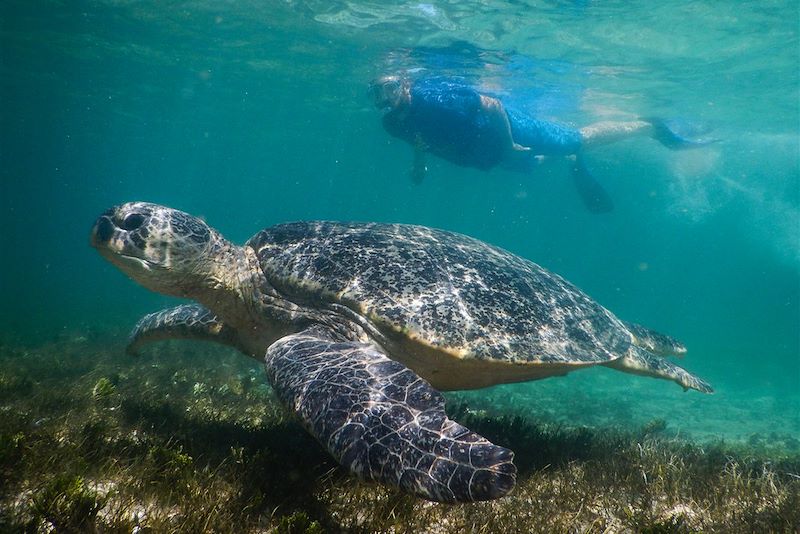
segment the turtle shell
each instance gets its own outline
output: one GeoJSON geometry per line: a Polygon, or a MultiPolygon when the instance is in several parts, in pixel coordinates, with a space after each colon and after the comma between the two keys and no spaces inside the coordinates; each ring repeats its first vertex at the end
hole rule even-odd
{"type": "Polygon", "coordinates": [[[247,244],[253,248],[270,283],[288,299],[311,307],[333,302],[347,306],[393,339],[407,339],[460,360],[499,361],[515,364],[597,364],[612,361],[626,354],[633,337],[614,315],[573,285],[536,264],[504,250],[460,234],[413,225],[368,223],[300,222],[273,226],[255,235],[247,244]]]}

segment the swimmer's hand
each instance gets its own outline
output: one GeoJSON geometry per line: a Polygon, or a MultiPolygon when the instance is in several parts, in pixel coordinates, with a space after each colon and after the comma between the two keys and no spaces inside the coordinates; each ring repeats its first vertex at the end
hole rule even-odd
{"type": "Polygon", "coordinates": [[[512,150],[516,151],[525,152],[529,151],[532,149],[530,147],[524,146],[519,144],[515,142],[512,142],[512,150]]]}
{"type": "Polygon", "coordinates": [[[424,179],[427,174],[428,168],[426,165],[415,162],[415,163],[412,167],[410,174],[412,181],[415,185],[421,185],[424,179]]]}

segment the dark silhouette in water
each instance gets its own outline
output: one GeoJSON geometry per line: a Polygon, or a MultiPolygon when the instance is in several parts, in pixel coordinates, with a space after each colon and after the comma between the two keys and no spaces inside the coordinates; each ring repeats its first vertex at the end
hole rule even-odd
{"type": "Polygon", "coordinates": [[[614,209],[610,197],[590,173],[582,157],[584,150],[636,136],[649,135],[671,149],[691,148],[708,144],[709,140],[693,140],[679,134],[670,122],[654,118],[618,122],[606,121],[576,129],[554,122],[539,119],[504,105],[499,99],[480,92],[462,79],[436,76],[413,79],[409,77],[392,75],[379,78],[369,86],[376,107],[389,110],[383,117],[383,125],[388,133],[411,144],[415,151],[413,177],[416,182],[422,181],[426,169],[423,154],[429,152],[460,166],[489,170],[498,167],[529,173],[546,157],[568,157],[573,158],[572,177],[583,202],[590,211],[600,213],[614,209]]]}

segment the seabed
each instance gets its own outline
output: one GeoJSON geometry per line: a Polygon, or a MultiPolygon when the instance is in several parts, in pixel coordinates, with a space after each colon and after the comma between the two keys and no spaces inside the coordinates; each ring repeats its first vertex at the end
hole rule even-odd
{"type": "Polygon", "coordinates": [[[509,497],[489,503],[446,505],[427,502],[378,485],[359,482],[342,470],[310,436],[276,403],[259,363],[215,346],[170,341],[150,348],[139,359],[124,356],[123,333],[106,332],[88,337],[66,336],[34,348],[10,342],[0,343],[0,532],[279,532],[283,533],[360,532],[522,532],[673,533],[798,532],[800,528],[800,441],[776,432],[743,442],[695,441],[675,434],[664,419],[654,419],[636,428],[571,426],[563,421],[475,406],[475,395],[448,394],[448,413],[459,422],[516,452],[519,484],[509,497]]]}

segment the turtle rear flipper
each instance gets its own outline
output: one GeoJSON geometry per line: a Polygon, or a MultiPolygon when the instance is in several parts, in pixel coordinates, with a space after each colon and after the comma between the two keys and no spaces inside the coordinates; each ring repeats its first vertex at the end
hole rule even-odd
{"type": "Polygon", "coordinates": [[[129,336],[126,352],[131,355],[137,355],[143,345],[160,340],[173,339],[190,339],[211,341],[236,347],[236,338],[235,331],[220,321],[213,312],[197,304],[187,304],[149,314],[138,321],[129,336]]]}
{"type": "Polygon", "coordinates": [[[466,502],[496,499],[513,490],[516,474],[512,451],[492,444],[488,440],[447,418],[442,395],[404,365],[390,359],[371,345],[354,342],[338,342],[328,338],[323,329],[313,329],[281,338],[269,347],[266,356],[266,369],[274,389],[281,400],[296,413],[308,431],[344,466],[363,479],[387,483],[430,500],[445,502],[466,502]]]}
{"type": "Polygon", "coordinates": [[[693,389],[705,393],[714,393],[711,385],[668,360],[651,353],[633,344],[625,356],[602,365],[629,373],[671,380],[682,386],[684,390],[693,389]]]}
{"type": "Polygon", "coordinates": [[[623,325],[627,328],[634,337],[634,344],[650,352],[660,356],[672,356],[683,357],[686,352],[686,348],[683,344],[671,337],[652,330],[638,324],[622,321],[623,325]]]}

